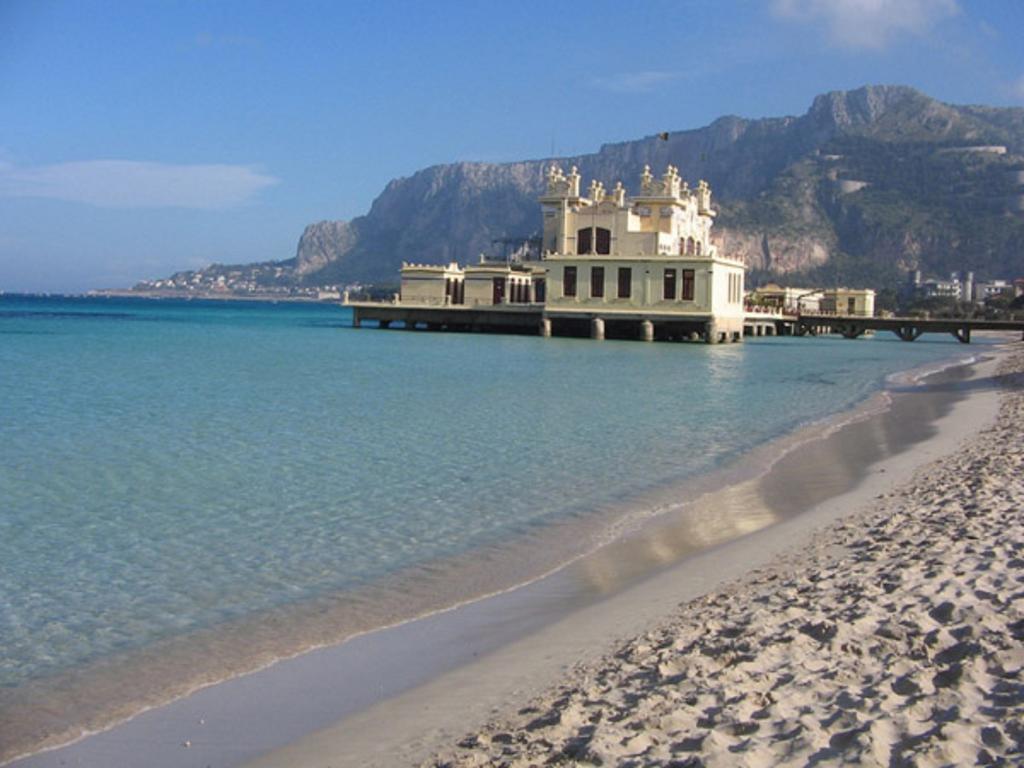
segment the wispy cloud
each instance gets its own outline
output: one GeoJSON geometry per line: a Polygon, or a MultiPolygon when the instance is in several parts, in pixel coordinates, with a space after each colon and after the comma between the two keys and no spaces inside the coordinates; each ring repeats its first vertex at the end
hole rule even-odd
{"type": "Polygon", "coordinates": [[[593,78],[591,82],[593,87],[619,93],[645,93],[653,91],[659,87],[682,77],[684,73],[669,71],[641,71],[618,73],[606,76],[593,78]]]}
{"type": "Polygon", "coordinates": [[[782,18],[824,25],[832,42],[844,48],[857,49],[883,49],[899,36],[906,34],[925,36],[936,24],[959,13],[958,0],[774,0],[772,8],[775,15],[782,18]]]}
{"type": "Polygon", "coordinates": [[[1000,37],[1000,33],[998,29],[987,21],[981,20],[978,25],[980,31],[987,37],[994,39],[1000,37]]]}
{"type": "Polygon", "coordinates": [[[185,165],[119,160],[92,160],[35,166],[20,166],[0,162],[0,196],[45,198],[84,203],[109,208],[150,208],[173,207],[200,209],[220,209],[234,207],[250,201],[262,190],[279,183],[279,179],[265,174],[249,166],[223,164],[185,165]]]}

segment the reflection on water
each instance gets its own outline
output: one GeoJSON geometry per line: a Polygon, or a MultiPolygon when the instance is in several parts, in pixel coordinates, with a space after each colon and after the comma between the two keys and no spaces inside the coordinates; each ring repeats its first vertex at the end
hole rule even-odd
{"type": "Polygon", "coordinates": [[[679,562],[683,558],[800,514],[856,487],[875,463],[898,454],[935,435],[935,421],[948,413],[954,403],[985,379],[968,380],[970,368],[958,367],[939,373],[930,384],[907,388],[895,398],[890,413],[855,420],[826,438],[810,440],[793,448],[767,473],[706,494],[686,504],[676,512],[592,554],[574,567],[582,590],[602,595],[617,591],[660,568],[679,562]]]}
{"type": "Polygon", "coordinates": [[[614,592],[657,568],[675,563],[685,557],[763,528],[777,521],[779,516],[764,503],[759,492],[760,480],[748,480],[706,495],[687,505],[682,511],[609,545],[587,557],[577,566],[589,588],[602,595],[614,592]]]}

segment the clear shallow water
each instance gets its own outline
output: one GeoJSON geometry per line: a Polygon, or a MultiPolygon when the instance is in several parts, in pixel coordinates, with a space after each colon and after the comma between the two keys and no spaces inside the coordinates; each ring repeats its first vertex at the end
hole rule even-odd
{"type": "Polygon", "coordinates": [[[589,514],[679,477],[707,472],[755,445],[846,408],[876,392],[890,373],[971,352],[948,337],[925,337],[909,345],[886,333],[873,340],[765,339],[724,347],[350,329],[348,310],[330,306],[0,297],[0,685],[9,689],[156,641],[380,580],[403,569],[491,545],[551,522],[589,514]]]}

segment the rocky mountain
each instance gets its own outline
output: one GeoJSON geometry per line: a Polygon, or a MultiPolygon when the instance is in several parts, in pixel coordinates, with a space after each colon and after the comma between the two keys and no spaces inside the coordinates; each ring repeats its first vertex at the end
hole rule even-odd
{"type": "Polygon", "coordinates": [[[854,283],[884,288],[910,268],[941,274],[956,269],[972,269],[991,278],[1024,275],[1024,109],[948,105],[903,86],[873,86],[818,96],[804,116],[758,119],[724,117],[703,128],[606,145],[594,154],[501,164],[462,163],[434,166],[389,183],[366,214],[351,221],[323,222],[306,227],[294,259],[276,264],[273,274],[300,285],[395,281],[401,262],[474,262],[482,252],[495,253],[494,239],[536,234],[542,224],[536,198],[543,189],[545,168],[553,161],[565,167],[577,164],[586,182],[595,177],[609,186],[619,179],[632,191],[645,163],[658,172],[672,162],[692,184],[708,179],[720,212],[716,230],[724,248],[744,255],[755,280],[771,278],[854,283]]]}

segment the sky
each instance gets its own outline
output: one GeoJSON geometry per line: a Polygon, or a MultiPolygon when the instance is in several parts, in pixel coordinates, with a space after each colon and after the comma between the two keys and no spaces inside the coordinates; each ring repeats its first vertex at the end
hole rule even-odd
{"type": "Polygon", "coordinates": [[[727,113],[751,118],[803,114],[817,94],[872,84],[906,84],[946,102],[1024,107],[1024,3],[1019,0],[763,0],[518,2],[289,2],[0,0],[0,291],[73,292],[119,286],[209,264],[288,259],[307,223],[363,215],[388,182],[434,164],[464,160],[499,162],[597,151],[605,143],[700,127],[727,113]]]}

